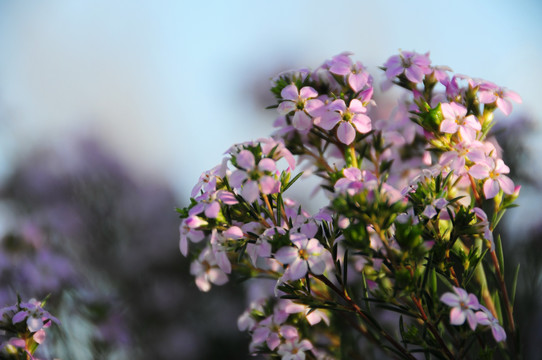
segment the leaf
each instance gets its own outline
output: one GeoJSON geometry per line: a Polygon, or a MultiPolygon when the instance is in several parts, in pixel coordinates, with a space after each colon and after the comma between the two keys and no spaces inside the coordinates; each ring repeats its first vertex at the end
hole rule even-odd
{"type": "Polygon", "coordinates": [[[376,307],[392,311],[409,316],[409,317],[416,318],[418,317],[418,315],[410,312],[408,308],[403,308],[391,305],[385,304],[380,304],[376,307]]]}
{"type": "Polygon", "coordinates": [[[513,306],[514,305],[516,292],[519,275],[520,265],[519,263],[516,267],[512,284],[511,291],[510,302],[512,303],[509,305],[513,306]]]}
{"type": "Polygon", "coordinates": [[[347,272],[348,256],[348,249],[345,250],[345,251],[343,263],[344,264],[343,269],[343,276],[342,280],[343,286],[346,286],[347,282],[347,276],[348,270],[347,272]]]}
{"type": "Polygon", "coordinates": [[[496,254],[498,259],[501,272],[502,276],[504,276],[504,259],[502,246],[501,237],[499,234],[495,242],[496,248],[496,254]]]}
{"type": "Polygon", "coordinates": [[[465,279],[463,281],[462,286],[466,288],[476,271],[477,265],[478,267],[481,261],[485,256],[485,255],[489,250],[490,249],[486,249],[475,261],[474,263],[470,264],[469,268],[470,266],[469,272],[465,275],[465,279]]]}
{"type": "Polygon", "coordinates": [[[450,282],[450,279],[449,279],[438,271],[436,273],[437,276],[441,281],[448,289],[453,291],[453,289],[454,285],[450,282]]]}
{"type": "Polygon", "coordinates": [[[421,290],[425,289],[429,274],[430,274],[432,270],[433,254],[435,253],[431,252],[424,271],[424,275],[422,281],[422,285],[421,283],[420,290],[421,290]]]}
{"type": "Polygon", "coordinates": [[[282,192],[285,192],[290,186],[302,176],[303,172],[301,172],[295,176],[288,184],[286,184],[282,190],[282,192]]]}

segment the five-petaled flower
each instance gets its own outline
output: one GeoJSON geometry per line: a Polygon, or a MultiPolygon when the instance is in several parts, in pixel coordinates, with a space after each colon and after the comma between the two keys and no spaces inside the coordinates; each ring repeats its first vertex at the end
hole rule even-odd
{"type": "Polygon", "coordinates": [[[467,293],[463,288],[453,287],[455,294],[450,292],[445,293],[441,296],[440,300],[452,308],[450,312],[450,323],[453,325],[462,325],[466,319],[472,331],[477,327],[477,319],[475,313],[475,311],[479,309],[480,305],[477,297],[473,294],[467,293]]]}
{"type": "Polygon", "coordinates": [[[283,280],[295,280],[303,278],[309,270],[314,274],[319,275],[323,274],[326,266],[325,257],[326,250],[316,238],[309,239],[303,234],[292,234],[291,237],[292,243],[296,246],[281,247],[275,255],[275,258],[283,264],[289,264],[288,268],[284,271],[283,280]]]}
{"type": "Polygon", "coordinates": [[[290,84],[281,91],[281,95],[284,100],[279,105],[278,110],[281,115],[287,115],[293,111],[294,113],[292,121],[292,124],[295,129],[302,131],[306,131],[313,127],[312,118],[318,116],[325,103],[318,98],[318,93],[314,88],[307,86],[303,87],[299,91],[295,84],[290,84]]]}
{"type": "Polygon", "coordinates": [[[399,75],[404,74],[408,80],[414,83],[421,83],[425,75],[430,74],[434,71],[430,66],[431,61],[430,61],[428,53],[423,55],[413,52],[405,51],[401,51],[400,55],[391,56],[384,65],[386,76],[390,80],[399,75]]]}
{"type": "Polygon", "coordinates": [[[337,136],[340,142],[349,146],[354,140],[356,135],[356,131],[362,134],[367,133],[372,129],[371,120],[366,114],[367,109],[359,99],[352,99],[348,108],[345,101],[341,99],[337,99],[327,106],[327,112],[323,115],[316,124],[317,125],[326,130],[332,130],[338,123],[337,136]]]}
{"type": "Polygon", "coordinates": [[[487,157],[486,161],[473,165],[470,169],[468,173],[477,179],[485,179],[483,186],[483,189],[486,199],[490,199],[494,197],[498,194],[500,189],[502,189],[504,193],[510,195],[514,193],[515,187],[513,181],[507,176],[503,174],[509,174],[510,170],[509,167],[504,163],[502,159],[494,159],[491,157],[487,157]]]}

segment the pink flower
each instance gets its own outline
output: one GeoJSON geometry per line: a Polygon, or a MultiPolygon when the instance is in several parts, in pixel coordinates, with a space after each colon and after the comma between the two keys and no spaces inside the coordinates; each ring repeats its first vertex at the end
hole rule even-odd
{"type": "Polygon", "coordinates": [[[407,51],[401,51],[400,54],[390,57],[384,65],[386,76],[389,80],[393,80],[397,76],[404,73],[407,79],[414,83],[421,83],[425,75],[432,73],[430,65],[429,53],[423,55],[407,51]]]}
{"type": "Polygon", "coordinates": [[[494,197],[498,194],[500,189],[505,193],[510,195],[513,194],[515,189],[513,181],[508,177],[502,174],[508,174],[510,171],[509,167],[505,165],[502,159],[495,160],[489,156],[486,161],[474,165],[469,169],[469,173],[476,179],[486,179],[483,186],[484,194],[487,200],[494,197]]]}
{"type": "Polygon", "coordinates": [[[261,146],[262,152],[264,155],[277,161],[280,159],[285,159],[289,166],[290,171],[295,169],[295,159],[291,152],[286,148],[283,142],[276,140],[272,138],[261,138],[257,140],[261,146]],[[273,157],[270,156],[272,150],[273,152],[273,157]]]}
{"type": "Polygon", "coordinates": [[[471,329],[474,330],[477,325],[477,319],[474,311],[478,310],[480,306],[478,300],[474,294],[468,294],[463,288],[453,287],[455,294],[448,292],[443,294],[440,299],[444,303],[452,308],[450,312],[450,323],[453,325],[462,325],[467,320],[471,329]]]}
{"type": "Polygon", "coordinates": [[[278,318],[274,315],[271,315],[258,323],[253,330],[251,347],[261,344],[265,342],[271,351],[277,348],[281,342],[281,337],[288,340],[298,338],[298,333],[296,328],[290,325],[281,325],[285,318],[278,318]]]}
{"type": "Polygon", "coordinates": [[[275,258],[284,264],[289,264],[289,265],[284,274],[284,280],[295,280],[303,278],[309,270],[316,275],[322,275],[326,266],[324,254],[327,251],[316,238],[309,239],[303,234],[292,234],[291,236],[294,247],[283,247],[276,252],[275,258]]]}
{"type": "Polygon", "coordinates": [[[30,332],[36,332],[43,328],[47,326],[47,323],[51,321],[60,324],[59,320],[41,307],[41,302],[34,299],[28,301],[30,302],[24,302],[19,305],[21,310],[14,315],[12,319],[13,324],[16,324],[26,319],[27,327],[30,332]]]}
{"type": "Polygon", "coordinates": [[[279,347],[277,353],[282,356],[281,360],[305,360],[306,357],[305,352],[312,349],[313,347],[309,340],[305,339],[301,341],[295,340],[291,340],[286,342],[279,347]]]}
{"type": "Polygon", "coordinates": [[[280,192],[280,181],[275,177],[276,167],[275,160],[268,158],[262,158],[256,166],[255,162],[255,158],[252,152],[248,150],[241,150],[236,157],[237,165],[242,169],[234,171],[229,178],[231,186],[237,189],[241,189],[241,194],[250,204],[258,199],[260,192],[264,194],[270,194],[280,192]]]}
{"type": "Polygon", "coordinates": [[[491,251],[495,251],[495,247],[493,235],[492,231],[491,231],[489,226],[490,226],[487,215],[482,209],[478,207],[474,207],[472,210],[476,215],[476,217],[480,220],[478,224],[479,225],[483,227],[484,234],[484,238],[490,242],[490,249],[491,251]]]}
{"type": "Polygon", "coordinates": [[[346,192],[351,195],[353,195],[358,192],[363,188],[363,184],[370,181],[376,183],[376,177],[370,172],[366,170],[361,170],[357,168],[352,167],[343,169],[344,178],[339,179],[335,184],[334,188],[336,192],[342,193],[346,192]]]}
{"type": "Polygon", "coordinates": [[[215,191],[216,187],[217,179],[225,176],[227,171],[227,157],[222,163],[209,170],[205,172],[201,175],[197,184],[193,188],[191,193],[191,197],[195,198],[202,190],[204,194],[205,193],[215,191]]]}
{"type": "Polygon", "coordinates": [[[179,245],[181,253],[186,257],[188,253],[188,242],[189,240],[195,243],[201,242],[205,236],[203,231],[196,229],[207,224],[206,221],[196,216],[190,216],[183,220],[179,228],[180,234],[180,241],[179,245]]]}
{"type": "Polygon", "coordinates": [[[337,134],[338,139],[344,144],[349,145],[354,141],[356,135],[356,131],[363,134],[369,132],[372,127],[370,118],[364,114],[367,110],[359,99],[352,99],[348,108],[347,108],[344,100],[339,99],[332,102],[327,109],[327,113],[323,115],[319,122],[315,124],[326,130],[332,130],[338,123],[337,134]]]}
{"type": "Polygon", "coordinates": [[[483,81],[478,84],[480,86],[478,94],[479,101],[484,104],[495,103],[498,108],[506,115],[510,114],[512,110],[512,105],[510,100],[520,104],[522,103],[521,97],[515,92],[498,86],[490,82],[483,81]]]}
{"type": "Polygon", "coordinates": [[[439,160],[439,166],[449,166],[457,176],[461,176],[465,175],[467,171],[465,167],[467,159],[475,163],[483,162],[487,159],[484,150],[484,145],[478,141],[469,142],[463,141],[455,145],[455,149],[442,154],[439,160]]]}
{"type": "Polygon", "coordinates": [[[228,242],[234,242],[245,237],[242,231],[238,226],[233,226],[228,229],[221,233],[220,233],[215,229],[212,230],[210,242],[212,251],[217,264],[222,271],[227,274],[231,273],[231,264],[227,255],[227,246],[228,242]]]}
{"type": "Polygon", "coordinates": [[[478,324],[490,327],[494,338],[497,342],[505,341],[507,336],[502,326],[500,325],[498,320],[493,316],[489,310],[480,305],[481,311],[476,312],[476,317],[478,324]]]}
{"type": "Polygon", "coordinates": [[[463,106],[454,102],[450,103],[441,103],[441,109],[444,119],[440,126],[440,131],[445,133],[454,134],[459,131],[462,139],[468,142],[473,142],[476,138],[476,132],[481,130],[481,124],[474,115],[470,115],[466,116],[468,110],[463,106]]]}
{"type": "Polygon", "coordinates": [[[206,292],[210,290],[212,283],[216,285],[222,285],[228,282],[228,277],[218,266],[215,258],[210,248],[206,247],[200,254],[196,260],[190,264],[190,273],[196,277],[196,284],[201,291],[206,292]]]}
{"type": "Polygon", "coordinates": [[[449,81],[449,77],[447,73],[447,72],[451,72],[452,70],[450,67],[446,66],[436,66],[432,67],[433,71],[433,75],[437,81],[439,81],[441,84],[446,85],[449,81]]]}
{"type": "Polygon", "coordinates": [[[448,204],[447,200],[443,198],[438,198],[433,201],[430,205],[427,205],[422,214],[423,215],[424,215],[430,219],[434,217],[440,212],[442,221],[447,219],[445,218],[449,216],[445,210],[441,212],[441,210],[445,209],[448,204]]]}
{"type": "Polygon", "coordinates": [[[262,313],[264,312],[263,306],[265,302],[265,297],[256,301],[252,301],[247,309],[238,317],[237,323],[239,331],[247,331],[245,330],[251,331],[257,326],[257,322],[251,315],[252,312],[255,311],[262,313]]]}
{"type": "Polygon", "coordinates": [[[330,322],[329,318],[325,312],[319,309],[312,309],[308,306],[303,304],[297,304],[292,301],[288,301],[284,306],[284,311],[290,314],[303,312],[305,316],[310,325],[315,325],[321,322],[322,320],[329,326],[330,322]]]}
{"type": "Polygon", "coordinates": [[[352,63],[350,57],[346,54],[342,54],[333,58],[330,65],[329,70],[332,73],[338,75],[345,76],[349,85],[353,91],[357,93],[363,89],[365,85],[370,84],[370,76],[365,70],[361,62],[352,63]]]}
{"type": "Polygon", "coordinates": [[[195,198],[198,203],[189,210],[189,216],[198,215],[203,212],[207,218],[212,219],[217,218],[219,214],[221,209],[220,204],[220,200],[223,204],[230,205],[234,205],[238,203],[237,199],[236,199],[234,194],[228,191],[224,190],[217,191],[207,192],[195,198]]]}
{"type": "Polygon", "coordinates": [[[307,86],[298,90],[295,84],[291,84],[282,89],[281,95],[284,100],[279,105],[278,110],[281,115],[287,115],[293,111],[294,113],[292,121],[292,124],[295,129],[302,131],[306,131],[312,128],[312,120],[309,116],[316,117],[324,106],[324,102],[315,98],[319,96],[317,92],[314,88],[307,86]]]}

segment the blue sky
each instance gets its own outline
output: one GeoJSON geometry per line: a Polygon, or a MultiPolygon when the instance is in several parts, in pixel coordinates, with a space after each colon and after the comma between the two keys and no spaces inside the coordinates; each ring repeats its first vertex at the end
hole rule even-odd
{"type": "Polygon", "coordinates": [[[434,64],[449,65],[456,72],[487,79],[519,92],[525,101],[514,113],[536,116],[542,69],[539,64],[542,54],[542,7],[534,0],[515,1],[489,0],[448,2],[431,0],[417,1],[392,0],[372,1],[205,1],[149,1],[62,0],[47,2],[0,2],[0,174],[9,173],[10,163],[39,144],[60,146],[74,138],[74,133],[95,135],[143,176],[162,179],[173,186],[183,198],[201,172],[221,161],[222,154],[231,144],[269,135],[274,111],[264,111],[260,100],[267,90],[270,77],[281,70],[307,66],[315,68],[331,56],[349,50],[376,75],[378,66],[399,49],[430,53],[434,64]]]}

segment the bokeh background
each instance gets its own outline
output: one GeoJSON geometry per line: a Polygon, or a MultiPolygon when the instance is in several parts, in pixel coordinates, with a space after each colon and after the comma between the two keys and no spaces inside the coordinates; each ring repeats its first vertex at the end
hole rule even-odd
{"type": "Polygon", "coordinates": [[[0,230],[3,237],[0,258],[0,301],[7,302],[16,286],[34,296],[32,289],[51,294],[52,305],[62,309],[67,329],[50,351],[60,351],[63,359],[119,358],[202,359],[239,359],[245,357],[247,338],[236,330],[235,319],[245,306],[241,285],[213,289],[210,294],[199,294],[188,273],[188,264],[178,252],[178,222],[173,208],[187,205],[190,189],[201,173],[219,163],[225,150],[232,144],[270,135],[275,112],[263,109],[274,102],[268,90],[270,78],[281,71],[308,66],[314,68],[338,53],[349,50],[379,79],[379,66],[400,49],[430,52],[433,64],[448,65],[457,73],[486,79],[518,92],[524,100],[508,118],[501,118],[501,139],[522,188],[520,207],[509,212],[502,230],[511,263],[522,261],[523,310],[526,351],[542,337],[541,328],[528,319],[540,319],[540,260],[531,254],[540,254],[541,212],[540,178],[542,167],[540,121],[540,86],[542,82],[542,5],[538,0],[418,1],[387,0],[377,1],[194,1],[62,0],[46,2],[23,2],[2,0],[0,6],[0,230]]]}

